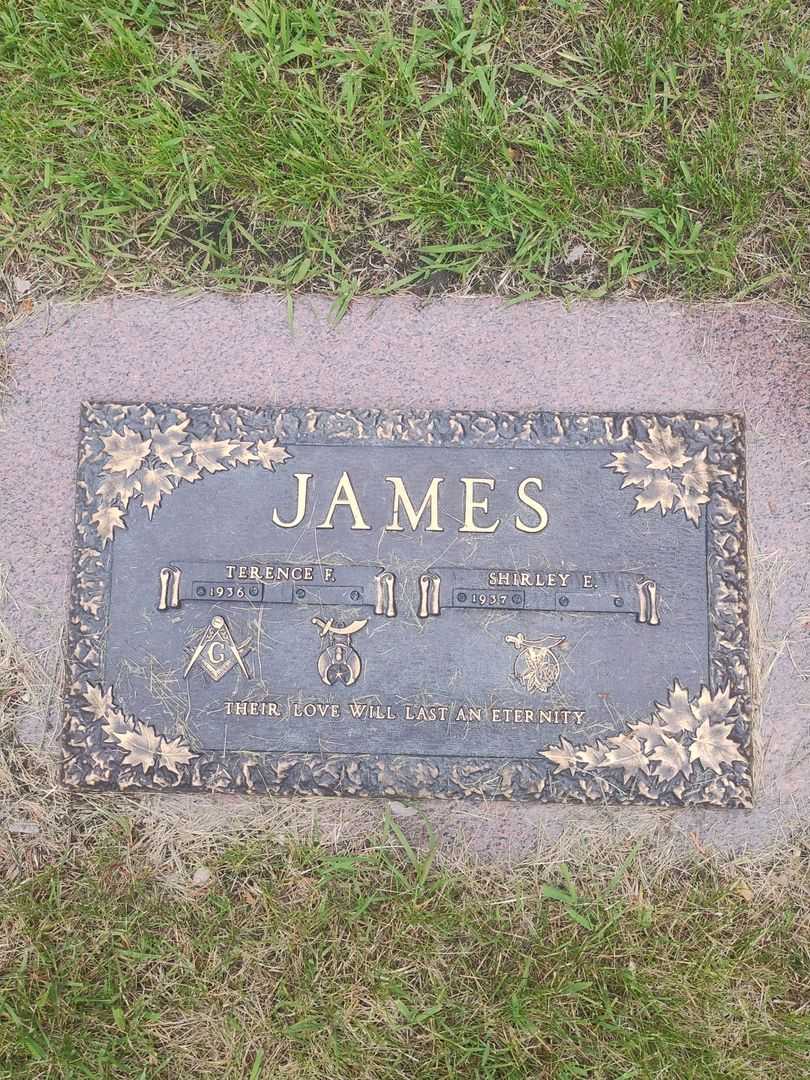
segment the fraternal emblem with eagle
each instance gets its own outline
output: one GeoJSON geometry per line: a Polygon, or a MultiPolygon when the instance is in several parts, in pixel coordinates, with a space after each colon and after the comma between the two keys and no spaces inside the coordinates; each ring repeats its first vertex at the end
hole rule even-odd
{"type": "Polygon", "coordinates": [[[553,650],[566,641],[565,637],[546,636],[536,640],[527,640],[521,632],[515,635],[506,635],[504,639],[505,643],[512,644],[517,651],[513,666],[513,675],[529,693],[546,693],[557,681],[560,675],[560,666],[559,661],[553,650]]]}

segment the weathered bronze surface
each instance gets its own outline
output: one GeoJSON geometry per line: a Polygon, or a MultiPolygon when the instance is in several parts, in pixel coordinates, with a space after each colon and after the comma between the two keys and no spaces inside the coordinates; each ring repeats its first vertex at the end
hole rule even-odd
{"type": "Polygon", "coordinates": [[[65,783],[84,788],[144,789],[636,802],[665,807],[700,803],[742,808],[751,804],[751,687],[749,657],[743,429],[736,415],[574,415],[93,404],[82,410],[63,769],[65,783]]]}

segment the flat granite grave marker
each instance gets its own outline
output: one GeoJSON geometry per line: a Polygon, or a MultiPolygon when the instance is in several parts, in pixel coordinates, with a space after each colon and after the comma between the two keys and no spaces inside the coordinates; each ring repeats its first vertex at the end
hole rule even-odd
{"type": "Polygon", "coordinates": [[[467,797],[749,806],[751,802],[751,720],[743,424],[739,416],[450,412],[93,404],[82,409],[63,773],[66,783],[83,788],[211,790],[327,795],[467,797]]]}

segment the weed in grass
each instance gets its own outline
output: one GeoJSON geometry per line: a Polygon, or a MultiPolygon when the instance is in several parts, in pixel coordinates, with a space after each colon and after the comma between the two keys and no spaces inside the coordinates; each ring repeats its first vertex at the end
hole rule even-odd
{"type": "Polygon", "coordinates": [[[558,0],[525,4],[509,0],[338,3],[334,0],[129,0],[100,5],[90,0],[5,0],[0,18],[0,268],[36,283],[38,290],[160,287],[327,289],[344,305],[359,291],[389,292],[404,288],[495,290],[513,295],[667,290],[686,296],[805,295],[810,264],[810,111],[810,11],[797,0],[558,0]]]}

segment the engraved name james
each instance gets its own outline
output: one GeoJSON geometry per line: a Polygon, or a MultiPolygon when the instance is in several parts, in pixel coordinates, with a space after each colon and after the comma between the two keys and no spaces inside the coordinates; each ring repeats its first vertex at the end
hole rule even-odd
{"type": "Polygon", "coordinates": [[[530,799],[749,806],[752,796],[744,432],[740,418],[726,415],[591,415],[300,409],[102,404],[83,408],[77,492],[77,539],[70,613],[71,682],[66,701],[64,781],[79,787],[530,799]]]}
{"type": "MultiPolygon", "coordinates": [[[[424,527],[427,532],[443,532],[446,526],[440,522],[440,487],[446,480],[446,476],[431,476],[417,507],[402,476],[385,476],[384,481],[391,486],[391,517],[384,527],[387,532],[401,532],[408,528],[417,531],[423,518],[427,519],[424,527]]],[[[453,525],[461,533],[493,533],[501,526],[501,519],[487,520],[491,502],[486,492],[495,492],[497,481],[493,476],[462,476],[457,479],[462,488],[462,518],[453,525]]],[[[344,470],[334,488],[323,519],[313,525],[314,529],[335,529],[334,518],[342,507],[351,517],[350,529],[357,531],[369,531],[373,528],[367,521],[350,474],[344,470]]],[[[526,476],[518,482],[515,489],[516,501],[531,512],[532,517],[527,521],[518,512],[510,519],[516,530],[526,533],[540,533],[548,524],[548,512],[532,492],[542,492],[544,482],[540,476],[526,476]]],[[[273,507],[271,520],[275,526],[287,529],[298,528],[304,523],[310,506],[312,473],[295,473],[296,488],[294,514],[286,520],[273,507]]]]}

